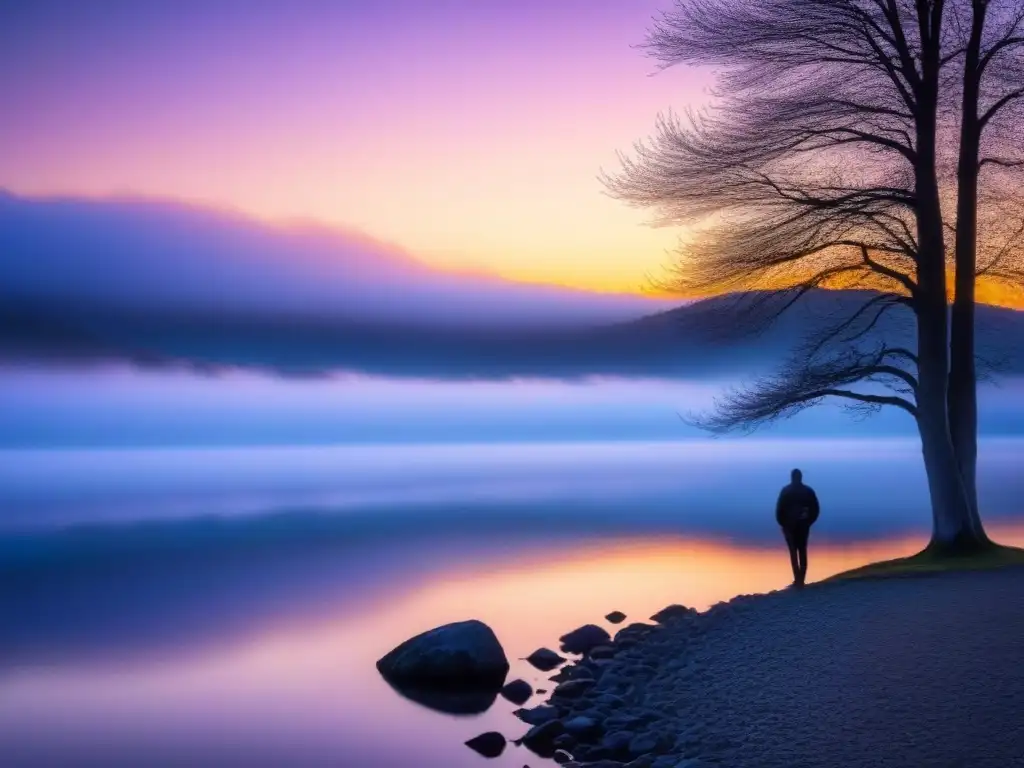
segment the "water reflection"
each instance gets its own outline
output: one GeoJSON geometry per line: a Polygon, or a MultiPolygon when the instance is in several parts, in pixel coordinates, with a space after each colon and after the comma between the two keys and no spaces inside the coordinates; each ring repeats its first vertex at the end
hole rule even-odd
{"type": "Polygon", "coordinates": [[[485,712],[497,701],[498,691],[478,690],[456,691],[397,686],[392,683],[388,683],[395,693],[409,700],[427,708],[441,713],[460,716],[477,715],[485,712]]]}
{"type": "MultiPolygon", "coordinates": [[[[550,674],[535,671],[521,658],[580,623],[599,623],[613,630],[601,617],[616,609],[638,622],[673,601],[702,608],[733,595],[782,588],[791,576],[784,549],[732,545],[728,542],[663,536],[655,538],[592,538],[546,542],[526,537],[500,543],[460,540],[457,558],[435,538],[354,555],[351,549],[284,547],[229,561],[193,562],[176,574],[150,569],[78,571],[72,581],[33,584],[26,576],[18,588],[37,591],[21,599],[17,625],[11,623],[11,591],[3,593],[3,683],[0,687],[0,751],[7,766],[75,765],[360,766],[480,767],[482,759],[462,743],[484,731],[496,730],[516,739],[526,728],[510,715],[514,706],[500,697],[479,716],[450,718],[396,695],[376,673],[375,660],[411,635],[449,621],[478,618],[493,626],[512,662],[511,674],[544,689],[550,674]],[[433,556],[411,557],[426,547],[433,556]]],[[[920,535],[880,542],[816,546],[811,552],[810,572],[813,580],[873,560],[909,554],[922,544],[920,535]]],[[[489,765],[519,767],[539,761],[512,745],[489,765]]],[[[993,527],[1001,542],[1024,544],[1024,525],[993,527]]]]}

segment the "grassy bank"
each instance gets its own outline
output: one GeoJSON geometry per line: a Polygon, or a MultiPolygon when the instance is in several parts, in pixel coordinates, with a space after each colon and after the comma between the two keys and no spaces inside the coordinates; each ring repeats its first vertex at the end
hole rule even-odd
{"type": "Polygon", "coordinates": [[[934,573],[963,570],[978,570],[1014,566],[1024,566],[1024,549],[999,545],[994,546],[981,552],[957,555],[944,554],[928,549],[908,557],[874,563],[834,575],[824,581],[834,581],[865,578],[876,578],[934,573]]]}

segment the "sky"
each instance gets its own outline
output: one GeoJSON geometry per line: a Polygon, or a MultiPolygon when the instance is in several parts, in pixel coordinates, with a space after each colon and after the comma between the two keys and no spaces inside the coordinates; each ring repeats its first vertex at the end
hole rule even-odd
{"type": "Polygon", "coordinates": [[[604,195],[597,174],[616,167],[616,154],[650,132],[658,111],[702,103],[707,82],[693,71],[671,70],[655,75],[655,64],[635,48],[662,2],[658,0],[280,0],[182,0],[170,4],[129,0],[0,0],[0,187],[21,196],[150,196],[227,209],[269,221],[313,220],[394,244],[439,267],[605,291],[642,291],[665,264],[678,233],[643,226],[648,216],[604,195]]]}
{"type": "MultiPolygon", "coordinates": [[[[47,364],[82,361],[147,368],[183,363],[202,371],[235,367],[303,376],[343,369],[377,379],[345,391],[361,404],[383,377],[406,378],[409,390],[387,390],[396,402],[429,397],[421,379],[463,384],[547,376],[566,386],[592,376],[705,380],[724,375],[722,360],[664,323],[625,325],[669,305],[638,294],[666,264],[679,232],[643,226],[648,216],[604,195],[597,175],[653,128],[658,113],[704,104],[711,75],[677,68],[661,72],[636,47],[665,0],[156,0],[0,0],[0,304],[0,365],[43,357],[47,364]],[[577,337],[565,329],[622,323],[577,337]]],[[[780,341],[793,341],[791,329],[730,356],[728,378],[779,355],[780,341]]],[[[83,379],[56,373],[53,400],[77,397],[83,379]]],[[[39,384],[16,376],[2,394],[10,405],[19,386],[30,397],[39,384]]],[[[1018,348],[1024,314],[1002,338],[1018,348]]],[[[509,388],[534,403],[535,390],[509,388]]],[[[461,393],[443,411],[461,409],[461,393]]],[[[238,381],[218,378],[228,393],[238,381]]]]}

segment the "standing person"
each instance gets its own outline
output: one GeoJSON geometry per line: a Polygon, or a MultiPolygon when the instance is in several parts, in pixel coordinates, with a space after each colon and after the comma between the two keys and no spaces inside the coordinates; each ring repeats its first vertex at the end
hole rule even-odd
{"type": "Polygon", "coordinates": [[[803,483],[801,469],[793,469],[791,473],[791,483],[781,490],[776,504],[776,520],[781,527],[789,550],[795,585],[803,586],[806,577],[807,565],[807,547],[810,528],[818,518],[820,510],[818,499],[813,489],[803,483]]]}

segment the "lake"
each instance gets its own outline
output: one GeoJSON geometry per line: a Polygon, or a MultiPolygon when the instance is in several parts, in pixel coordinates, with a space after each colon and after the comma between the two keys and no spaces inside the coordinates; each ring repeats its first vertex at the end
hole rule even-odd
{"type": "MultiPolygon", "coordinates": [[[[494,628],[512,662],[512,674],[549,689],[547,677],[518,660],[570,629],[620,609],[636,621],[675,601],[702,608],[739,594],[779,589],[789,583],[789,564],[772,516],[774,497],[792,466],[801,466],[823,501],[823,514],[812,539],[809,577],[813,580],[876,559],[912,553],[928,535],[927,504],[918,448],[913,439],[793,439],[243,447],[224,448],[10,449],[0,452],[0,739],[3,766],[418,766],[423,768],[540,765],[544,762],[512,744],[498,760],[484,761],[462,742],[491,728],[516,738],[526,730],[502,698],[480,716],[460,717],[435,712],[395,694],[377,675],[373,662],[405,638],[448,621],[479,617],[494,628]]],[[[1005,543],[1024,543],[1019,462],[1024,440],[983,439],[981,453],[982,498],[992,533],[1005,543]]]]}

